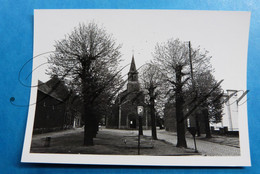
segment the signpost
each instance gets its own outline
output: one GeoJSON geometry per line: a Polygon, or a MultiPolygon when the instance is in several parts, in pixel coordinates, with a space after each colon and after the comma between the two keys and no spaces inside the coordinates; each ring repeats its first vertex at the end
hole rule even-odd
{"type": "Polygon", "coordinates": [[[143,135],[142,128],[142,118],[144,113],[144,109],[143,106],[137,106],[137,111],[139,122],[139,126],[138,141],[138,155],[140,155],[140,135],[143,135]]]}
{"type": "Polygon", "coordinates": [[[142,117],[144,112],[144,110],[143,106],[137,106],[137,110],[138,116],[142,117]]]}
{"type": "Polygon", "coordinates": [[[196,128],[194,127],[188,127],[188,131],[192,134],[194,140],[195,152],[195,153],[199,153],[198,152],[196,144],[195,135],[196,137],[196,128]]]}

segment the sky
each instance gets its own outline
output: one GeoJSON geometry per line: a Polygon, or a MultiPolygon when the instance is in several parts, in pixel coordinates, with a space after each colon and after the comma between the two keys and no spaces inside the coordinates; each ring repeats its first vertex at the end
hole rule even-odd
{"type": "MultiPolygon", "coordinates": [[[[250,16],[249,12],[206,11],[192,11],[170,10],[35,10],[34,19],[34,56],[50,51],[54,51],[54,42],[62,39],[81,23],[88,23],[93,21],[106,29],[107,33],[111,33],[116,40],[116,44],[122,44],[121,52],[123,61],[121,62],[121,66],[128,65],[131,61],[132,55],[134,55],[137,68],[153,59],[152,53],[156,44],[165,42],[171,38],[178,38],[182,41],[191,41],[192,46],[196,47],[198,46],[209,51],[209,55],[212,56],[211,63],[215,70],[214,74],[217,81],[224,79],[221,87],[225,90],[229,89],[242,90],[246,90],[246,78],[247,56],[248,40],[250,16]]],[[[45,82],[48,78],[44,73],[45,66],[43,66],[37,70],[38,78],[45,82]]],[[[34,60],[34,67],[42,63],[46,62],[47,53],[34,60]]],[[[129,71],[129,66],[122,72],[125,74],[129,71]]]]}

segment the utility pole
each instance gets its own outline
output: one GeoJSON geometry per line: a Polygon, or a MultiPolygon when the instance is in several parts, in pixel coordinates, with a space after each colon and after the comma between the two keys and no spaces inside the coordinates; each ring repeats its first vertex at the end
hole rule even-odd
{"type": "MultiPolygon", "coordinates": [[[[195,92],[197,98],[197,93],[196,88],[194,83],[193,68],[192,62],[191,49],[191,43],[189,40],[189,54],[190,68],[190,72],[192,83],[192,87],[194,92],[195,92]]],[[[198,115],[195,111],[195,116],[196,128],[197,136],[200,136],[200,131],[199,120],[198,115]]],[[[196,105],[196,102],[195,103],[196,105]]]]}
{"type": "Polygon", "coordinates": [[[192,61],[191,52],[191,43],[189,40],[189,54],[190,66],[190,70],[192,82],[193,89],[194,88],[194,84],[193,71],[192,61]]]}

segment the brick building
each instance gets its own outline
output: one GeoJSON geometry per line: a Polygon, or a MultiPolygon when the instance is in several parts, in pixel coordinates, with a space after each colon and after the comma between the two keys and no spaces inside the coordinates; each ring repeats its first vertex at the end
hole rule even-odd
{"type": "Polygon", "coordinates": [[[69,128],[73,128],[81,126],[81,103],[78,98],[74,98],[71,104],[71,96],[63,82],[60,81],[57,77],[53,77],[53,78],[46,82],[47,83],[38,82],[38,88],[36,104],[36,108],[34,122],[33,132],[34,134],[47,132],[60,130],[69,128]]]}

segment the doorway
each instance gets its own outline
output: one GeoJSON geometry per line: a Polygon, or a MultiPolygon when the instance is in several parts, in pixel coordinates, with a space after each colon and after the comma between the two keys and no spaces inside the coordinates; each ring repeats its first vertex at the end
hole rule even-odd
{"type": "Polygon", "coordinates": [[[130,119],[129,122],[129,127],[132,128],[136,128],[136,119],[130,119]]]}

